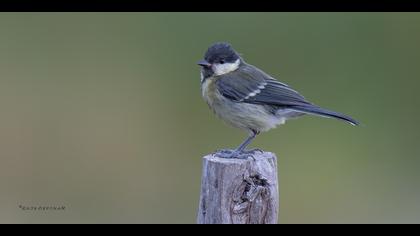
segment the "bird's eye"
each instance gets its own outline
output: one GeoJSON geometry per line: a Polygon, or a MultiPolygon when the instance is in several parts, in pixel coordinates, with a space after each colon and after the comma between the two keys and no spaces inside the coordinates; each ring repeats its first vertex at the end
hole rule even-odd
{"type": "Polygon", "coordinates": [[[221,61],[218,63],[223,64],[225,63],[225,60],[221,59],[223,60],[219,60],[221,61]]]}

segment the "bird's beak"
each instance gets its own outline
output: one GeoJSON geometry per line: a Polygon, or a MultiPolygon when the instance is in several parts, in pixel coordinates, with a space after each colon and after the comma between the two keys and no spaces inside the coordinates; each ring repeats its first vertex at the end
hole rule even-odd
{"type": "Polygon", "coordinates": [[[199,65],[205,67],[210,67],[212,64],[205,60],[201,60],[196,63],[199,65]]]}

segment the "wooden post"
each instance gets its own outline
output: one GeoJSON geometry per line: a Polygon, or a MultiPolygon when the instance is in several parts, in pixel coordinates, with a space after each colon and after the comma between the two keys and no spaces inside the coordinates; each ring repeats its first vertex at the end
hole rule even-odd
{"type": "Polygon", "coordinates": [[[278,224],[278,218],[279,196],[278,190],[277,171],[277,162],[275,154],[268,152],[260,153],[256,152],[251,159],[227,159],[217,157],[217,153],[208,155],[203,158],[203,167],[201,185],[201,191],[198,215],[197,220],[197,224],[278,224]]]}

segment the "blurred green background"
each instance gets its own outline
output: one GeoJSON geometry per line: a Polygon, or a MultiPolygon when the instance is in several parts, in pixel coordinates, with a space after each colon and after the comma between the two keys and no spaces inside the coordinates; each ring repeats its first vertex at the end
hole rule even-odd
{"type": "Polygon", "coordinates": [[[277,153],[280,179],[280,223],[420,223],[420,147],[419,143],[420,29],[420,14],[416,13],[0,13],[0,223],[195,223],[199,197],[202,156],[217,149],[236,146],[245,139],[246,133],[227,126],[215,117],[201,98],[199,68],[195,63],[201,58],[209,45],[217,41],[228,41],[242,54],[246,61],[257,66],[299,91],[315,104],[351,115],[364,124],[358,128],[335,120],[306,116],[259,136],[251,146],[277,153]],[[65,205],[66,211],[22,211],[17,205],[65,205]]]}

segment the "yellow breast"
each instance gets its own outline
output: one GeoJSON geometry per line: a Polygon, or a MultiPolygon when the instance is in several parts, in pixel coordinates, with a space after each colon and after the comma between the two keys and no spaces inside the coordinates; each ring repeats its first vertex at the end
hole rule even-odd
{"type": "Polygon", "coordinates": [[[210,107],[212,107],[213,103],[221,96],[219,92],[217,91],[215,81],[216,83],[216,78],[214,77],[209,77],[211,78],[207,78],[201,85],[202,95],[205,101],[207,102],[210,107]]]}

